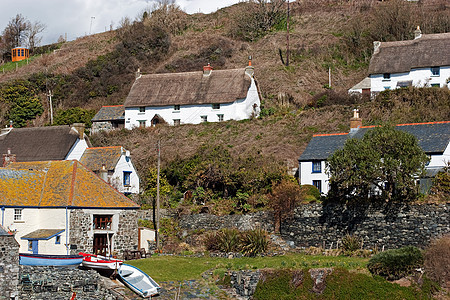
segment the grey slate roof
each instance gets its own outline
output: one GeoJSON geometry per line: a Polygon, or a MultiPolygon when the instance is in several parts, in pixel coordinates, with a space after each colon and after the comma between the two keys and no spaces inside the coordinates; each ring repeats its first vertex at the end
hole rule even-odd
{"type": "Polygon", "coordinates": [[[10,236],[10,235],[6,229],[2,226],[0,224],[0,236],[10,236]]]}
{"type": "Polygon", "coordinates": [[[124,120],[125,118],[124,116],[125,110],[123,105],[118,105],[116,106],[103,106],[92,119],[91,121],[95,122],[96,121],[105,121],[120,120],[124,120]]]}
{"type": "Polygon", "coordinates": [[[420,68],[438,66],[450,66],[450,57],[449,53],[450,45],[450,33],[441,33],[437,34],[424,34],[419,38],[412,40],[389,42],[382,42],[378,50],[372,56],[369,67],[369,74],[396,73],[408,72],[414,68],[420,68]]]}
{"type": "MultiPolygon", "coordinates": [[[[400,124],[396,126],[397,129],[405,131],[415,136],[418,140],[419,146],[428,154],[436,154],[444,152],[450,141],[450,121],[444,122],[437,122],[408,124],[400,124]]],[[[298,159],[300,161],[325,160],[337,150],[343,147],[345,142],[349,138],[362,138],[367,131],[374,127],[372,126],[358,128],[357,131],[350,133],[315,135],[311,140],[304,151],[298,159]]]]}
{"type": "Polygon", "coordinates": [[[79,135],[68,125],[64,125],[62,126],[36,127],[32,128],[14,128],[7,134],[0,136],[0,155],[7,153],[8,149],[11,149],[11,154],[15,154],[18,162],[57,160],[64,160],[71,148],[77,140],[79,135]]]}

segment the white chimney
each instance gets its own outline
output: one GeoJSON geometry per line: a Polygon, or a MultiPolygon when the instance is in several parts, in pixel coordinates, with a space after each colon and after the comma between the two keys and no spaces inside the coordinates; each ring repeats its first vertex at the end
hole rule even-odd
{"type": "Polygon", "coordinates": [[[422,34],[421,29],[420,31],[420,26],[417,26],[417,28],[414,32],[414,37],[415,35],[414,39],[418,39],[421,38],[422,34]]]}
{"type": "Polygon", "coordinates": [[[106,182],[108,182],[108,170],[106,169],[106,165],[104,164],[102,164],[102,168],[99,173],[100,173],[100,178],[104,180],[106,182]]]}
{"type": "Polygon", "coordinates": [[[374,54],[378,53],[381,43],[380,41],[375,41],[373,42],[374,50],[374,54]]]}

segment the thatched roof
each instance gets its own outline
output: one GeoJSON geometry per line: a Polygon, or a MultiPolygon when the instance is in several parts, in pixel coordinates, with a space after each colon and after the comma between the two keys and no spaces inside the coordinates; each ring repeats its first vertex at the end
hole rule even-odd
{"type": "Polygon", "coordinates": [[[135,81],[125,102],[124,107],[155,106],[186,105],[221,103],[230,103],[246,97],[251,81],[250,77],[245,74],[245,68],[240,69],[222,70],[213,70],[209,76],[204,76],[202,71],[194,72],[143,75],[135,81]]]}
{"type": "Polygon", "coordinates": [[[369,70],[369,74],[395,73],[408,72],[414,68],[420,68],[438,66],[450,66],[450,57],[449,53],[450,45],[450,33],[441,33],[439,34],[425,34],[418,38],[413,40],[390,42],[382,42],[378,50],[373,55],[370,62],[369,70]]]}
{"type": "Polygon", "coordinates": [[[64,160],[74,144],[78,140],[79,134],[68,125],[63,125],[61,126],[35,127],[33,128],[14,128],[8,133],[0,136],[0,154],[6,154],[8,149],[11,149],[11,153],[16,155],[17,162],[33,161],[56,160],[64,160]]]}

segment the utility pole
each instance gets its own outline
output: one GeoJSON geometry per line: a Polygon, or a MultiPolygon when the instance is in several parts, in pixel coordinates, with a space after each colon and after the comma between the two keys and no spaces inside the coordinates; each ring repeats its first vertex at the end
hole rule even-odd
{"type": "Polygon", "coordinates": [[[289,58],[290,54],[289,43],[289,31],[290,13],[290,1],[288,0],[287,3],[287,43],[286,60],[286,66],[289,66],[289,58]]]}
{"type": "Polygon", "coordinates": [[[160,238],[159,234],[160,230],[160,140],[158,137],[157,148],[157,197],[156,201],[157,206],[156,221],[157,226],[156,231],[156,246],[158,250],[160,247],[160,238]]]}
{"type": "Polygon", "coordinates": [[[52,101],[52,97],[53,95],[51,90],[49,88],[49,90],[47,95],[49,99],[50,109],[50,123],[52,126],[53,122],[53,114],[52,101]]]}
{"type": "Polygon", "coordinates": [[[91,19],[90,26],[89,35],[91,35],[92,24],[94,19],[95,19],[95,16],[92,16],[91,19]]]}

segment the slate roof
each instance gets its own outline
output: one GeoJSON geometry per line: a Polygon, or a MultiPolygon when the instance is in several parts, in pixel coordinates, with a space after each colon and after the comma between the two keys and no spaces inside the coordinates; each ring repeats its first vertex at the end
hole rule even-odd
{"type": "Polygon", "coordinates": [[[79,162],[75,160],[69,161],[22,162],[9,164],[7,168],[0,168],[0,206],[26,207],[45,207],[100,208],[137,208],[139,206],[105,182],[79,162]]]}
{"type": "Polygon", "coordinates": [[[368,76],[361,81],[352,87],[350,90],[366,89],[370,89],[371,87],[371,80],[368,76]]]}
{"type": "Polygon", "coordinates": [[[79,161],[89,169],[93,171],[98,171],[102,169],[102,165],[105,164],[106,169],[110,171],[114,170],[123,152],[122,146],[114,146],[110,147],[101,147],[87,148],[79,161]]]}
{"type": "Polygon", "coordinates": [[[68,125],[64,125],[62,126],[34,127],[35,128],[13,128],[8,134],[0,135],[0,154],[6,154],[9,147],[11,149],[11,153],[16,155],[17,162],[31,161],[64,160],[79,136],[77,132],[68,125]]]}
{"type": "Polygon", "coordinates": [[[121,120],[125,120],[125,110],[123,105],[118,105],[114,106],[102,106],[102,107],[92,119],[91,121],[93,122],[100,121],[108,121],[121,120]]]}
{"type": "Polygon", "coordinates": [[[21,239],[38,240],[47,240],[54,236],[59,234],[65,231],[64,229],[39,229],[37,230],[32,232],[25,235],[21,237],[21,239]]]}
{"type": "Polygon", "coordinates": [[[251,82],[250,77],[245,74],[245,68],[240,69],[222,70],[212,70],[210,76],[204,76],[202,71],[196,72],[153,74],[143,75],[135,81],[125,102],[125,107],[154,106],[187,105],[221,103],[230,103],[240,99],[246,98],[251,82]]]}
{"type": "Polygon", "coordinates": [[[420,68],[438,66],[450,66],[450,57],[449,53],[450,45],[450,33],[441,33],[437,34],[424,34],[419,38],[412,40],[389,42],[382,42],[378,50],[372,56],[369,67],[369,74],[396,73],[408,72],[414,68],[420,68]]]}
{"type": "MultiPolygon", "coordinates": [[[[396,129],[405,131],[415,136],[418,140],[419,146],[428,154],[438,154],[444,152],[450,141],[450,121],[444,121],[442,122],[416,123],[406,124],[400,124],[396,126],[396,129]]],[[[349,138],[362,138],[367,131],[375,126],[362,126],[356,131],[349,133],[325,134],[314,135],[304,151],[298,159],[300,161],[325,160],[337,150],[343,147],[345,142],[349,138]]]]}
{"type": "Polygon", "coordinates": [[[11,236],[11,235],[1,224],[0,227],[0,236],[11,236]]]}

